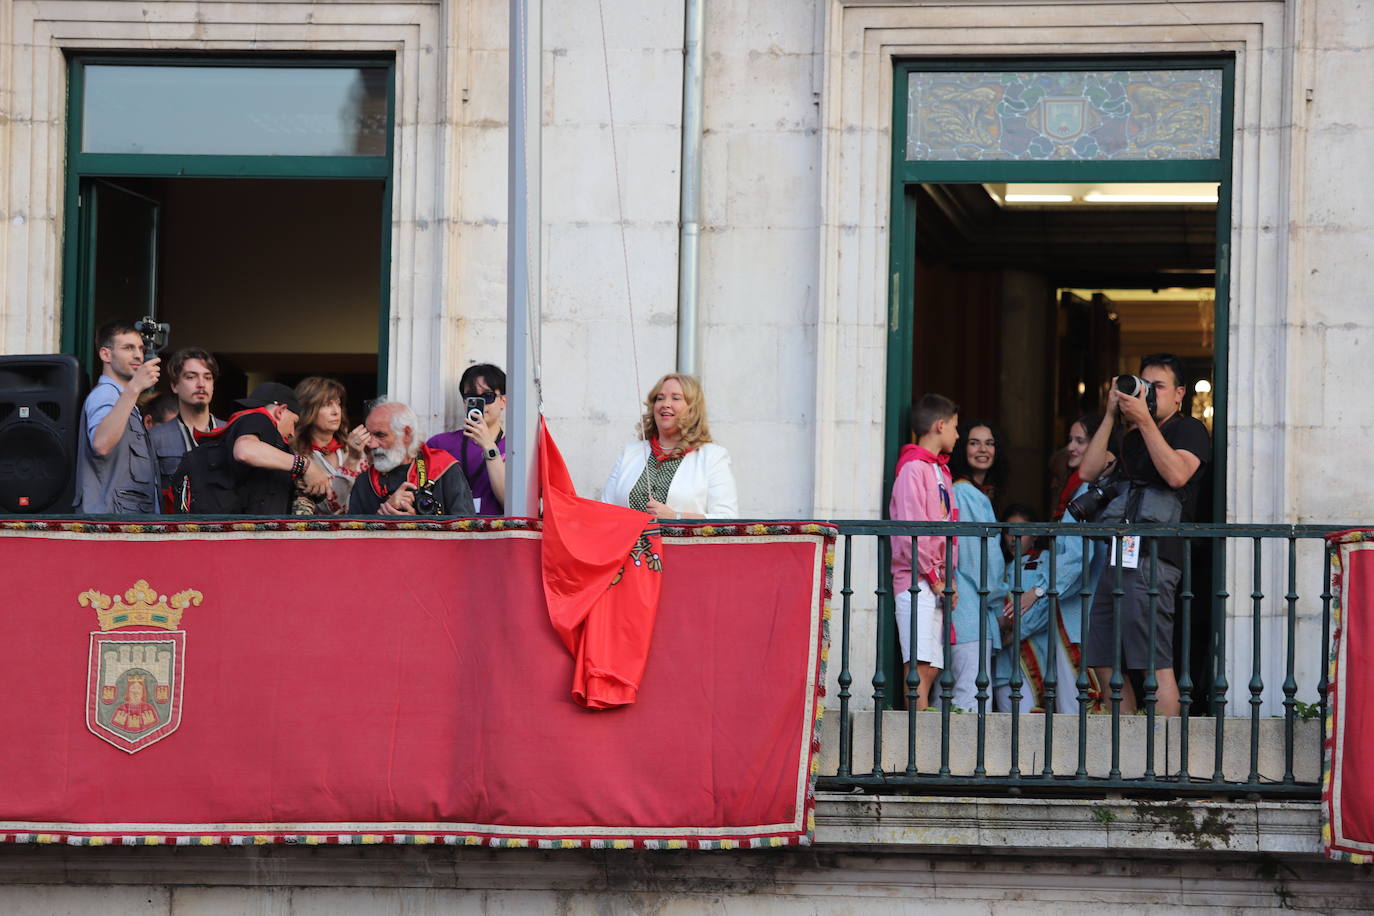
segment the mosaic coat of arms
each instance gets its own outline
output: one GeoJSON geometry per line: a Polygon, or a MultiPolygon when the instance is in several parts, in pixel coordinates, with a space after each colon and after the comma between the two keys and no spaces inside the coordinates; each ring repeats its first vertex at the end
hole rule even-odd
{"type": "Polygon", "coordinates": [[[186,635],[179,627],[183,612],[192,605],[200,606],[203,596],[199,591],[186,590],[167,598],[149,586],[146,580],[139,580],[121,596],[111,597],[91,589],[78,596],[81,605],[95,608],[101,630],[90,633],[90,654],[86,703],[87,726],[93,734],[127,753],[137,752],[175,732],[181,721],[186,635]]]}

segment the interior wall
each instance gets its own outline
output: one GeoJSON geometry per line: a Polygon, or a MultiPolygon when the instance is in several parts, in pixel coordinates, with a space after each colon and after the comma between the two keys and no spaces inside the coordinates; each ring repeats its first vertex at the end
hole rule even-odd
{"type": "Polygon", "coordinates": [[[173,327],[173,347],[195,344],[217,353],[324,353],[377,354],[384,183],[375,181],[177,179],[166,181],[161,231],[160,313],[173,327]]]}
{"type": "Polygon", "coordinates": [[[999,319],[1000,297],[1000,273],[996,271],[960,269],[917,258],[915,273],[915,320],[912,399],[930,391],[946,395],[960,405],[962,422],[980,418],[999,418],[1000,403],[1001,323],[999,319]]]}
{"type": "Polygon", "coordinates": [[[1003,506],[1010,502],[1023,502],[1044,512],[1049,472],[1045,459],[1054,449],[1049,437],[1053,413],[1053,371],[1055,354],[1056,304],[1053,287],[1043,275],[1021,271],[1004,271],[1001,275],[1001,366],[998,378],[1001,395],[1000,416],[1009,448],[999,446],[998,460],[1008,462],[1009,473],[1006,497],[999,500],[1003,506]]]}

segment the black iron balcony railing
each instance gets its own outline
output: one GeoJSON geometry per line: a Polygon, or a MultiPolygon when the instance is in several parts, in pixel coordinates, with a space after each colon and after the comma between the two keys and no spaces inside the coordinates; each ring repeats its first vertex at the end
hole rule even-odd
{"type": "MultiPolygon", "coordinates": [[[[1316,798],[1324,772],[1331,607],[1331,553],[1325,538],[1335,527],[1189,524],[1120,527],[1094,525],[840,522],[830,661],[839,666],[837,697],[827,701],[839,722],[827,728],[818,788],[824,791],[1022,793],[1066,794],[1114,792],[1316,798]],[[1150,659],[1135,716],[1123,712],[1125,677],[1120,646],[1123,594],[1120,568],[1106,564],[1099,573],[1111,590],[1116,657],[1110,678],[1094,696],[1086,664],[1071,684],[1059,682],[1056,638],[1047,639],[1040,708],[1030,715],[1021,709],[1025,681],[1019,664],[1010,665],[1010,710],[993,713],[987,653],[979,652],[975,710],[955,709],[949,625],[943,627],[943,665],[925,711],[915,709],[919,679],[915,664],[903,683],[895,642],[887,570],[890,537],[911,537],[913,557],[921,539],[942,538],[949,556],[957,537],[980,553],[978,592],[979,610],[979,641],[990,639],[987,606],[998,585],[988,581],[989,553],[1000,549],[1003,532],[1047,538],[1049,633],[1058,627],[1063,590],[1056,588],[1059,538],[1079,539],[1083,555],[1123,534],[1182,538],[1184,550],[1176,604],[1178,715],[1162,715],[1154,669],[1173,666],[1156,655],[1155,634],[1160,601],[1159,564],[1153,551],[1143,551],[1140,570],[1148,583],[1150,659]],[[855,578],[866,579],[877,553],[876,604],[856,599],[855,578]],[[1055,713],[1056,698],[1063,689],[1075,692],[1077,714],[1055,713]],[[855,624],[860,620],[872,628],[868,649],[855,644],[855,624]],[[1227,652],[1230,632],[1249,656],[1243,664],[1227,652]],[[871,708],[857,695],[862,678],[871,683],[871,708]],[[1232,583],[1245,583],[1250,595],[1232,601],[1232,583]],[[1231,682],[1248,670],[1248,682],[1231,682]]],[[[1082,603],[1082,632],[1069,637],[1086,646],[1093,587],[1087,562],[1073,589],[1082,603]]],[[[1025,591],[1019,555],[1007,563],[1007,590],[1016,607],[1025,591]]],[[[1010,637],[1019,647],[1021,614],[1013,614],[1010,637]]],[[[947,608],[956,588],[951,575],[943,595],[947,608]]]]}

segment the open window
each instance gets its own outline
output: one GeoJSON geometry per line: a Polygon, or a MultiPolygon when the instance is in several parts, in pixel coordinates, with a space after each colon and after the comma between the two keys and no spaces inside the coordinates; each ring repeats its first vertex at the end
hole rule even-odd
{"type": "Polygon", "coordinates": [[[381,387],[388,308],[393,63],[388,59],[79,57],[72,60],[67,225],[66,264],[63,317],[64,347],[95,373],[92,335],[107,320],[152,315],[172,325],[169,350],[195,344],[217,354],[223,369],[213,409],[223,417],[233,401],[265,379],[293,384],[306,375],[326,374],[343,380],[356,411],[381,387]]]}

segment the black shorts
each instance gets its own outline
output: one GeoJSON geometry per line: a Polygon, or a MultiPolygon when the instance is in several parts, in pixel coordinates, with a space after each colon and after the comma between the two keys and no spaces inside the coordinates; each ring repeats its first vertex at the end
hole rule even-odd
{"type": "MultiPolygon", "coordinates": [[[[1182,573],[1176,565],[1162,558],[1157,561],[1158,597],[1155,614],[1153,666],[1150,653],[1150,551],[1152,547],[1142,549],[1139,569],[1121,569],[1123,594],[1120,606],[1121,667],[1126,670],[1166,669],[1174,666],[1174,622],[1175,598],[1182,573]]],[[[1085,664],[1091,667],[1112,668],[1116,663],[1113,612],[1113,593],[1116,587],[1116,567],[1104,564],[1092,602],[1084,653],[1085,664]]]]}

